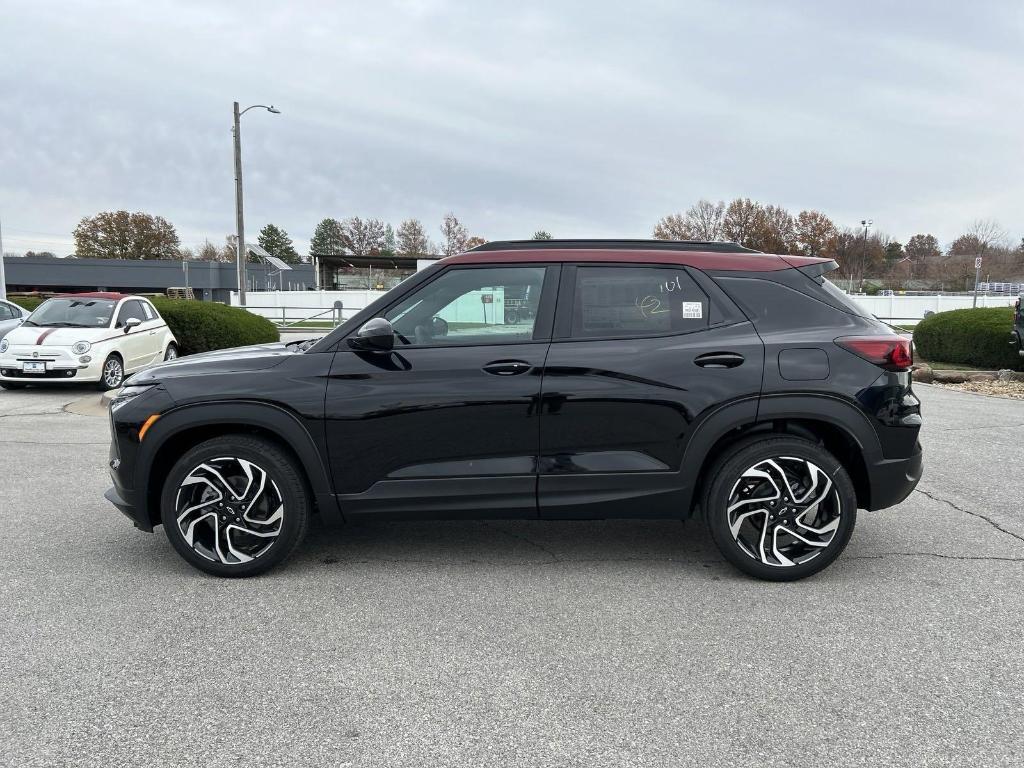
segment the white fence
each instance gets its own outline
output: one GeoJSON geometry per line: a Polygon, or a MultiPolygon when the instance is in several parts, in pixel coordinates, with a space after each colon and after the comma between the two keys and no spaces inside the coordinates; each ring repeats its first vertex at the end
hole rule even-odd
{"type": "MultiPolygon", "coordinates": [[[[384,293],[380,291],[362,290],[341,291],[266,291],[247,293],[246,309],[283,326],[297,323],[314,322],[326,325],[334,325],[351,317],[384,293]],[[335,302],[341,302],[342,308],[339,313],[335,308],[335,302]]],[[[870,296],[853,294],[850,298],[866,311],[888,322],[915,322],[925,317],[925,312],[936,312],[973,307],[973,295],[914,295],[870,296]]],[[[993,307],[1012,306],[1017,298],[1013,296],[994,296],[978,295],[977,307],[993,307]]],[[[475,312],[486,308],[475,295],[470,303],[475,312]]],[[[231,304],[238,305],[237,293],[231,293],[231,304]]]]}
{"type": "MultiPolygon", "coordinates": [[[[924,318],[926,311],[936,313],[949,310],[971,308],[974,304],[974,297],[970,295],[904,295],[882,296],[851,295],[851,299],[868,312],[881,319],[891,322],[907,321],[914,322],[924,318]]],[[[977,300],[977,307],[995,307],[1012,306],[1017,297],[1009,296],[992,296],[978,295],[977,300]]]]}

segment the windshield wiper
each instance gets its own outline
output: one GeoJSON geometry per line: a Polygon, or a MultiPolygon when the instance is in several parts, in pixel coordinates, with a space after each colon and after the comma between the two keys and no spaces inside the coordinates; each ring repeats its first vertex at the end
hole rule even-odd
{"type": "Polygon", "coordinates": [[[23,325],[28,325],[30,324],[34,326],[38,327],[38,323],[29,319],[27,319],[23,321],[23,325]]]}

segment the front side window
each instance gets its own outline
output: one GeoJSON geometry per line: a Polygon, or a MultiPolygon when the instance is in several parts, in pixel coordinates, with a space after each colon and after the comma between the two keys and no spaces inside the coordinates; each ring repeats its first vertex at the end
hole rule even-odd
{"type": "Polygon", "coordinates": [[[682,267],[639,266],[635,267],[579,267],[576,272],[572,329],[572,336],[585,338],[662,335],[702,330],[708,326],[709,301],[706,295],[682,267]]]}
{"type": "Polygon", "coordinates": [[[447,271],[403,300],[383,315],[393,324],[398,343],[406,345],[437,346],[500,344],[532,340],[546,267],[524,267],[464,268],[447,271]]]}
{"type": "Polygon", "coordinates": [[[119,311],[117,321],[116,327],[123,327],[128,319],[134,318],[142,322],[146,321],[145,315],[139,301],[132,300],[124,303],[119,311]]]}
{"type": "Polygon", "coordinates": [[[108,299],[78,298],[51,298],[39,306],[29,317],[26,322],[30,325],[45,327],[102,327],[109,326],[116,302],[108,299]]]}

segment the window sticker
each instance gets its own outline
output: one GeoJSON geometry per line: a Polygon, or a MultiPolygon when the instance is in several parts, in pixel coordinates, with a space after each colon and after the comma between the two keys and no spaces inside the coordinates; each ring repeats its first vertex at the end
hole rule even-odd
{"type": "Polygon", "coordinates": [[[683,319],[702,319],[702,302],[692,302],[684,301],[682,304],[683,319]]]}

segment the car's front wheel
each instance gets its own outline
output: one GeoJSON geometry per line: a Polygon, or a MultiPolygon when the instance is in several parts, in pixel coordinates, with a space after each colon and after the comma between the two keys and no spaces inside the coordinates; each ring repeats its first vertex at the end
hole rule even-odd
{"type": "Polygon", "coordinates": [[[101,371],[101,377],[98,384],[100,390],[105,391],[120,388],[124,381],[124,367],[122,359],[116,354],[111,354],[104,361],[101,371]]]}
{"type": "Polygon", "coordinates": [[[307,529],[310,513],[310,500],[303,474],[293,458],[274,443],[264,439],[245,435],[229,435],[208,440],[191,449],[178,460],[167,477],[161,500],[161,519],[170,542],[186,561],[203,571],[220,576],[252,576],[266,571],[286,559],[300,543],[307,529]]]}
{"type": "Polygon", "coordinates": [[[777,581],[797,580],[819,572],[833,562],[847,545],[855,526],[857,502],[852,482],[845,468],[824,448],[808,440],[790,437],[764,439],[738,446],[718,460],[703,499],[703,509],[713,539],[724,557],[743,572],[762,579],[777,581]]]}
{"type": "Polygon", "coordinates": [[[172,361],[178,358],[179,354],[176,346],[172,341],[168,346],[165,352],[164,361],[172,361]]]}

